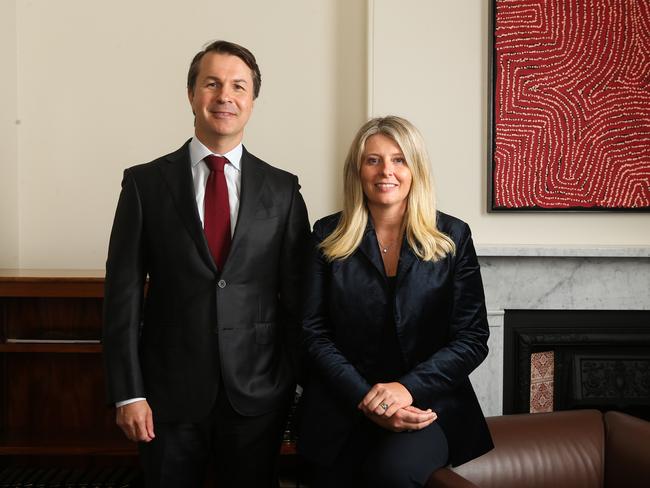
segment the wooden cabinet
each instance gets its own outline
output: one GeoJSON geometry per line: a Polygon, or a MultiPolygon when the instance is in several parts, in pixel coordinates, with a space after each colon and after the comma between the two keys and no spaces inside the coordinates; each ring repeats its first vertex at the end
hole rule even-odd
{"type": "Polygon", "coordinates": [[[0,462],[2,466],[21,465],[66,465],[78,467],[136,464],[136,446],[125,439],[114,423],[114,411],[106,403],[100,343],[103,288],[103,271],[0,270],[0,462]]]}

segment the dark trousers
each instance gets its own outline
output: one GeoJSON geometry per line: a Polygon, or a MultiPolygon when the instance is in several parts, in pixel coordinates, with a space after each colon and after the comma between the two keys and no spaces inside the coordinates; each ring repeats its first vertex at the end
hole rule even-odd
{"type": "Polygon", "coordinates": [[[419,431],[395,433],[381,428],[367,419],[364,419],[354,431],[333,465],[327,466],[311,465],[311,488],[362,488],[408,488],[424,486],[432,472],[448,463],[448,447],[446,438],[441,428],[435,422],[428,427],[419,431]]]}
{"type": "Polygon", "coordinates": [[[199,423],[154,423],[155,439],[148,443],[139,443],[139,450],[147,488],[203,488],[208,464],[215,467],[215,476],[218,488],[274,488],[278,486],[276,469],[282,435],[288,411],[289,403],[268,414],[250,417],[243,416],[234,411],[222,388],[213,410],[208,419],[199,423]]]}

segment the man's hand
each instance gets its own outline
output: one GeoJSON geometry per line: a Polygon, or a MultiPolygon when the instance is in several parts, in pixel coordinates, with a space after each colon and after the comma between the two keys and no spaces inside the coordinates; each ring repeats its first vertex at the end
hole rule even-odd
{"type": "Polygon", "coordinates": [[[367,417],[381,427],[394,432],[398,432],[420,430],[428,426],[437,419],[437,414],[431,410],[422,410],[413,406],[409,406],[400,409],[388,418],[384,415],[377,415],[373,413],[366,413],[367,417]]]}
{"type": "Polygon", "coordinates": [[[149,442],[155,437],[154,433],[152,412],[146,400],[141,400],[117,408],[116,417],[116,423],[130,440],[135,441],[149,442]]]}
{"type": "Polygon", "coordinates": [[[357,407],[367,415],[371,413],[388,417],[393,415],[399,410],[412,404],[413,399],[408,389],[398,382],[384,383],[379,383],[374,385],[357,407]]]}

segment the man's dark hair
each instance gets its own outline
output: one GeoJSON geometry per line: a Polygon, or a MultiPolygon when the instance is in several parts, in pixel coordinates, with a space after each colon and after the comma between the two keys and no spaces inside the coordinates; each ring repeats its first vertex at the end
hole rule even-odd
{"type": "Polygon", "coordinates": [[[189,68],[187,82],[187,89],[193,92],[199,71],[201,60],[206,53],[212,52],[222,54],[226,54],[238,57],[251,69],[253,82],[253,98],[256,99],[258,97],[261,85],[261,74],[254,55],[247,49],[237,44],[222,40],[217,40],[208,45],[194,56],[189,68]]]}

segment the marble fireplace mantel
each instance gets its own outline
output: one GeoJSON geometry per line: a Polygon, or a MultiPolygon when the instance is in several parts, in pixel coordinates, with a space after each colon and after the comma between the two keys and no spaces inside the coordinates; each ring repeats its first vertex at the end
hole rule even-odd
{"type": "Polygon", "coordinates": [[[485,290],[491,336],[489,344],[490,352],[488,358],[471,376],[476,392],[486,415],[501,415],[503,392],[503,322],[505,310],[512,309],[543,310],[650,310],[650,247],[627,247],[617,246],[583,247],[561,246],[554,247],[532,246],[477,246],[485,290]]]}
{"type": "Polygon", "coordinates": [[[535,246],[521,245],[517,246],[495,245],[485,245],[476,247],[478,257],[599,257],[603,258],[612,257],[639,258],[646,258],[650,257],[650,247],[606,246],[596,246],[592,247],[576,246],[535,246]]]}

